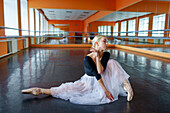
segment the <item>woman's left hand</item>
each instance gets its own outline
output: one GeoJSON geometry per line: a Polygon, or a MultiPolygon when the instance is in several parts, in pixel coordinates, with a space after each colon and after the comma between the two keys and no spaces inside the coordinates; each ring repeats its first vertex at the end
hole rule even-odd
{"type": "Polygon", "coordinates": [[[99,57],[99,51],[94,48],[90,48],[90,51],[94,53],[95,57],[99,57]]]}
{"type": "Polygon", "coordinates": [[[111,101],[114,101],[114,99],[112,95],[109,91],[105,91],[105,94],[107,98],[111,101]]]}

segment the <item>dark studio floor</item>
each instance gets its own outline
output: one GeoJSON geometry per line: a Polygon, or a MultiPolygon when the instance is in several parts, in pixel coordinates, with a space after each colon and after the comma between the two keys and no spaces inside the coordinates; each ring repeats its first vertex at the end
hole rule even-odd
{"type": "Polygon", "coordinates": [[[28,94],[22,94],[20,91],[23,89],[37,86],[38,87],[48,88],[61,85],[61,83],[66,82],[78,80],[84,73],[83,60],[85,56],[89,51],[89,49],[67,49],[45,48],[29,48],[31,49],[26,49],[18,53],[0,60],[0,113],[170,113],[170,63],[165,62],[136,55],[131,53],[127,53],[123,51],[113,49],[107,50],[112,54],[111,57],[116,60],[117,60],[130,76],[130,81],[135,93],[134,99],[130,102],[126,102],[126,97],[119,97],[119,100],[109,104],[101,105],[90,106],[84,105],[77,105],[73,104],[68,101],[63,100],[55,98],[45,95],[35,96],[28,94]]]}

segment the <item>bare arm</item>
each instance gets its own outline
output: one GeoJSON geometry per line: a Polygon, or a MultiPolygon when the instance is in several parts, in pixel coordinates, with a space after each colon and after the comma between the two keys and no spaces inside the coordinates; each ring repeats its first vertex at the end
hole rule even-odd
{"type": "MultiPolygon", "coordinates": [[[[113,97],[111,93],[107,90],[103,82],[102,78],[98,80],[98,81],[100,85],[104,91],[106,95],[106,97],[112,101],[113,101],[113,97]]],[[[103,73],[104,69],[100,61],[99,57],[96,57],[96,65],[98,73],[99,74],[103,73]]]]}
{"type": "MultiPolygon", "coordinates": [[[[100,61],[99,54],[97,50],[93,48],[92,47],[90,51],[93,52],[93,53],[95,57],[96,62],[96,66],[98,74],[99,74],[103,73],[104,69],[100,61]]],[[[112,95],[106,88],[103,82],[102,78],[98,80],[99,83],[103,90],[104,90],[106,97],[112,101],[114,100],[113,96],[112,95]]]]}
{"type": "Polygon", "coordinates": [[[98,73],[99,74],[103,73],[104,69],[100,61],[100,58],[98,57],[96,57],[96,65],[98,73]]]}
{"type": "Polygon", "coordinates": [[[103,82],[102,78],[98,80],[98,81],[100,85],[103,89],[106,95],[106,97],[112,101],[114,100],[113,96],[112,95],[106,88],[103,82]]]}
{"type": "Polygon", "coordinates": [[[96,66],[98,74],[99,74],[103,73],[104,69],[100,61],[99,54],[97,50],[93,48],[92,47],[90,51],[92,51],[95,57],[96,62],[96,66]]]}

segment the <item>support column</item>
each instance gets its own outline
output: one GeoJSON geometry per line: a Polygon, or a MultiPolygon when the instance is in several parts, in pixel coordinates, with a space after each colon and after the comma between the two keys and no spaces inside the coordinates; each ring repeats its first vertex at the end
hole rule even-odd
{"type": "MultiPolygon", "coordinates": [[[[111,26],[111,36],[113,36],[113,26],[111,26]]],[[[115,26],[115,25],[114,24],[114,26],[115,26]]]]}
{"type": "MultiPolygon", "coordinates": [[[[135,31],[138,31],[139,29],[139,18],[136,18],[136,24],[135,31]]],[[[133,40],[138,42],[138,38],[135,38],[135,39],[133,40]]],[[[137,37],[138,36],[138,32],[136,32],[135,35],[137,37]]]]}
{"type": "MultiPolygon", "coordinates": [[[[34,36],[36,36],[36,31],[35,33],[36,29],[36,19],[35,15],[36,17],[35,13],[35,9],[33,9],[34,21],[34,36]]],[[[36,44],[36,37],[34,37],[34,44],[36,44]]]]}
{"type": "MultiPolygon", "coordinates": [[[[126,28],[126,32],[128,32],[128,21],[126,20],[127,23],[126,28]]],[[[130,40],[128,39],[130,38],[125,38],[126,41],[130,40]]],[[[128,36],[128,33],[126,33],[126,36],[128,36]]]]}
{"type": "MultiPolygon", "coordinates": [[[[165,29],[170,29],[170,14],[166,14],[165,23],[165,29]]],[[[164,37],[169,37],[169,35],[168,31],[164,31],[164,37]]]]}
{"type": "Polygon", "coordinates": [[[31,43],[30,30],[30,13],[28,0],[27,0],[27,4],[28,12],[28,28],[29,32],[28,30],[29,35],[28,40],[28,47],[30,47],[31,43]]]}
{"type": "MultiPolygon", "coordinates": [[[[0,26],[4,26],[4,11],[3,0],[0,0],[0,26]]],[[[5,29],[1,29],[0,27],[0,36],[5,36],[5,29]]]]}
{"type": "MultiPolygon", "coordinates": [[[[18,8],[18,29],[22,29],[21,28],[21,13],[20,0],[17,0],[18,8]]],[[[19,51],[23,49],[23,39],[21,37],[16,39],[18,39],[18,51],[19,51]]],[[[22,36],[22,34],[21,30],[19,30],[19,36],[22,36]]]]}
{"type": "MultiPolygon", "coordinates": [[[[3,0],[0,0],[0,26],[4,26],[2,27],[6,26],[4,24],[4,9],[3,0]]],[[[3,55],[7,54],[7,42],[0,42],[0,56],[4,56],[3,55]]],[[[1,29],[0,27],[0,36],[5,36],[5,29],[1,29]]],[[[7,40],[6,38],[0,38],[0,41],[7,40]]]]}

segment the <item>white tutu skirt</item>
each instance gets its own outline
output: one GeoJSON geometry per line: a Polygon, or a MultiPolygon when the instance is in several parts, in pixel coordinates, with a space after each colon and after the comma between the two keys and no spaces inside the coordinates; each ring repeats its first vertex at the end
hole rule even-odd
{"type": "MultiPolygon", "coordinates": [[[[60,98],[65,100],[69,100],[72,103],[77,104],[92,105],[96,105],[108,103],[113,102],[108,99],[105,94],[104,91],[98,82],[96,78],[92,76],[87,76],[89,75],[85,74],[81,77],[81,79],[74,82],[70,82],[61,84],[59,87],[53,87],[51,88],[51,92],[53,97],[60,98]]],[[[110,59],[107,64],[107,66],[104,72],[101,74],[103,82],[108,91],[113,95],[114,99],[114,101],[117,100],[119,95],[124,96],[128,96],[123,88],[123,82],[124,80],[128,80],[129,76],[123,69],[118,62],[112,59],[110,59]]]]}

